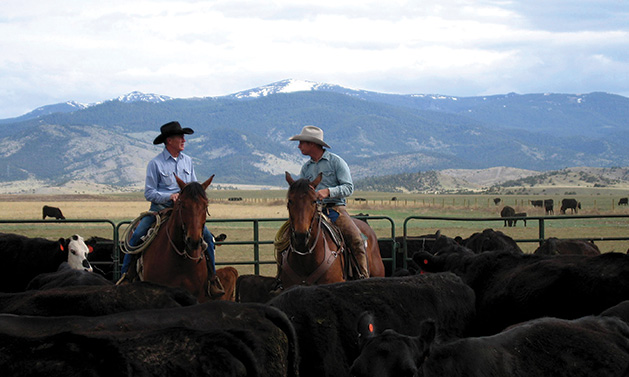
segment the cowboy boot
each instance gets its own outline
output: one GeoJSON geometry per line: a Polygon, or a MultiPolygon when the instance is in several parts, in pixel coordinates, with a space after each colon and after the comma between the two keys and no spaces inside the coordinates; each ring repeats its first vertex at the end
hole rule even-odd
{"type": "Polygon", "coordinates": [[[214,269],[215,268],[212,264],[211,260],[206,253],[206,258],[205,258],[207,266],[208,274],[208,293],[211,298],[214,299],[222,297],[225,293],[224,289],[214,269]]]}
{"type": "Polygon", "coordinates": [[[216,274],[214,274],[214,275],[210,277],[208,287],[208,292],[210,296],[212,299],[216,299],[222,297],[225,293],[224,289],[220,281],[220,280],[216,274]]]}
{"type": "Polygon", "coordinates": [[[132,254],[128,269],[126,273],[123,273],[119,280],[116,283],[116,285],[128,284],[133,282],[138,279],[137,267],[137,263],[139,258],[139,254],[132,254]]]}

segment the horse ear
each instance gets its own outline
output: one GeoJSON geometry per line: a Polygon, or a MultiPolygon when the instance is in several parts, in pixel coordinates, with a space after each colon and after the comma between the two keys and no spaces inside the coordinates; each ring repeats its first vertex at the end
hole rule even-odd
{"type": "Polygon", "coordinates": [[[289,185],[292,185],[294,182],[294,180],[288,171],[285,171],[285,175],[287,183],[289,183],[289,185]]]}
{"type": "Polygon", "coordinates": [[[186,183],[182,180],[175,174],[173,175],[175,176],[178,186],[181,188],[179,189],[183,189],[185,187],[186,183]]]}
{"type": "Polygon", "coordinates": [[[203,189],[206,190],[209,185],[210,185],[215,175],[214,174],[204,182],[202,184],[203,189]]]}
{"type": "Polygon", "coordinates": [[[310,185],[315,188],[318,186],[322,179],[322,173],[319,173],[317,177],[314,181],[310,182],[310,185]]]}

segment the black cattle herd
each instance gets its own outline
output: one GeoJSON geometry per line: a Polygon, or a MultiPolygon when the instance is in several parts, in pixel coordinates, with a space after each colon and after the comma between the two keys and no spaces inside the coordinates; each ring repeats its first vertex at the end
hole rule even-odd
{"type": "MultiPolygon", "coordinates": [[[[498,230],[486,229],[465,239],[440,233],[395,240],[406,243],[411,259],[405,267],[388,264],[386,277],[315,286],[298,286],[278,293],[274,278],[247,274],[237,278],[235,300],[200,303],[185,290],[144,282],[115,286],[111,272],[95,263],[112,257],[113,242],[95,237],[85,240],[77,235],[55,241],[0,233],[0,314],[0,370],[3,376],[252,376],[321,377],[562,376],[629,376],[629,255],[618,252],[602,253],[593,242],[549,238],[532,254],[524,254],[516,242],[498,230]]],[[[380,242],[382,257],[391,257],[391,242],[380,242]]],[[[513,212],[503,216],[514,222],[527,215],[513,212]]]]}

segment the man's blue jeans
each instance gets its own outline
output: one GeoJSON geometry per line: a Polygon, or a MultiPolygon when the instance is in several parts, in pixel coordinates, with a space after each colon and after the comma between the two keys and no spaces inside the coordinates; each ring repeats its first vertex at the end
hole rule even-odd
{"type": "MultiPolygon", "coordinates": [[[[129,246],[137,246],[142,242],[141,237],[145,236],[155,221],[155,217],[151,216],[145,216],[140,220],[129,241],[129,246]]],[[[206,253],[211,263],[212,270],[212,274],[215,274],[216,270],[215,263],[215,252],[214,237],[205,225],[203,231],[203,238],[207,245],[206,253]]],[[[125,254],[122,267],[121,268],[121,273],[125,273],[128,271],[132,258],[132,254],[125,254]]]]}

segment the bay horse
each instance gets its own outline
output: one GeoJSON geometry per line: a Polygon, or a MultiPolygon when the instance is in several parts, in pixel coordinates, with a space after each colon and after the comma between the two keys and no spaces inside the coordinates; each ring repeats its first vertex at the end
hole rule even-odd
{"type": "Polygon", "coordinates": [[[175,203],[167,220],[160,226],[154,239],[143,253],[143,280],[157,283],[173,287],[180,287],[189,291],[200,302],[204,302],[210,299],[208,292],[208,271],[204,253],[207,246],[203,239],[203,229],[208,209],[208,199],[205,191],[215,176],[213,175],[203,183],[194,182],[186,183],[176,176],[176,181],[181,189],[179,197],[175,203]]]}
{"type": "MultiPolygon", "coordinates": [[[[287,206],[289,214],[289,238],[290,242],[287,249],[278,257],[279,267],[279,278],[284,289],[297,284],[308,285],[333,283],[349,280],[349,265],[343,250],[347,247],[343,244],[337,245],[332,235],[332,231],[324,224],[320,207],[316,197],[315,189],[322,179],[322,173],[312,182],[303,178],[295,181],[287,171],[286,179],[289,184],[289,188],[287,196],[287,206]]],[[[352,219],[367,238],[367,244],[366,249],[369,273],[370,277],[384,277],[384,269],[375,232],[366,222],[356,219],[352,219]]]]}

